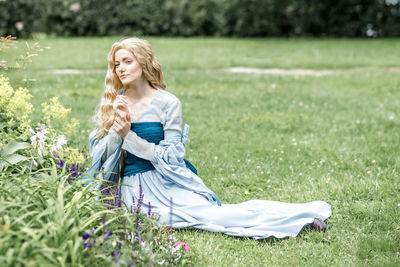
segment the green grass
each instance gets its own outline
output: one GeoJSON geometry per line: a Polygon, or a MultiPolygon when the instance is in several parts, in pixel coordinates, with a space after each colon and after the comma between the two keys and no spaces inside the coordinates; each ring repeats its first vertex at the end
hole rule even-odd
{"type": "MultiPolygon", "coordinates": [[[[328,232],[322,233],[304,231],[297,238],[257,240],[230,237],[221,234],[195,230],[178,230],[175,235],[187,242],[198,266],[282,266],[291,265],[352,266],[357,265],[396,266],[400,265],[400,189],[399,185],[400,157],[400,74],[389,69],[400,67],[400,43],[398,39],[376,40],[330,39],[295,39],[149,38],[164,69],[169,91],[178,96],[183,104],[184,122],[191,126],[189,136],[191,140],[187,147],[187,157],[196,167],[205,183],[226,203],[236,203],[252,199],[267,199],[292,202],[323,200],[332,205],[332,217],[328,219],[328,232]],[[302,68],[353,71],[342,71],[319,77],[307,76],[302,77],[228,73],[220,70],[232,66],[241,66],[267,68],[302,68]]],[[[41,45],[52,47],[34,60],[29,76],[38,80],[31,87],[35,103],[40,103],[54,96],[60,96],[62,103],[71,108],[73,114],[82,124],[73,142],[82,147],[87,145],[88,132],[94,126],[89,123],[94,109],[99,101],[103,88],[107,51],[117,37],[103,38],[40,39],[41,45]],[[104,71],[73,75],[50,74],[49,70],[66,68],[104,71]]],[[[5,58],[12,58],[13,54],[9,53],[5,58]]]]}

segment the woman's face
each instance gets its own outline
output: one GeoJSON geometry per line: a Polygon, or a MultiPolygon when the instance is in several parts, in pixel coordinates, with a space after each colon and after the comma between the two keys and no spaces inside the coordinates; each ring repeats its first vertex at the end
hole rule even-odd
{"type": "Polygon", "coordinates": [[[119,78],[121,82],[124,86],[132,84],[139,80],[142,76],[142,69],[139,63],[131,52],[125,49],[119,49],[115,54],[114,62],[115,66],[115,71],[119,78]]]}

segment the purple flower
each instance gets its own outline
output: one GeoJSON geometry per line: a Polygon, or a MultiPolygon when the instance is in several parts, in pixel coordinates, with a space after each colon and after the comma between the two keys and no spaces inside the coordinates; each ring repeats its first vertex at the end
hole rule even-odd
{"type": "Polygon", "coordinates": [[[108,195],[109,193],[108,189],[105,189],[101,191],[103,194],[108,195]]]}
{"type": "Polygon", "coordinates": [[[79,175],[78,170],[79,166],[78,163],[75,167],[74,163],[71,167],[72,168],[68,168],[68,171],[71,172],[71,177],[73,177],[73,178],[79,175]]]}
{"type": "Polygon", "coordinates": [[[86,242],[88,243],[83,243],[83,246],[86,247],[91,248],[92,247],[92,243],[90,242],[86,242]]]}
{"type": "Polygon", "coordinates": [[[93,233],[94,233],[94,229],[91,229],[90,232],[93,233]]]}
{"type": "Polygon", "coordinates": [[[89,234],[85,232],[83,235],[83,239],[86,240],[92,236],[90,235],[89,234]]]}
{"type": "Polygon", "coordinates": [[[150,218],[151,214],[151,203],[149,200],[148,207],[148,215],[150,218]]]}
{"type": "Polygon", "coordinates": [[[53,154],[54,157],[58,159],[60,159],[58,160],[60,161],[58,165],[61,169],[64,165],[64,163],[63,162],[58,155],[55,155],[53,154]]]}
{"type": "Polygon", "coordinates": [[[104,235],[103,240],[106,240],[112,233],[112,231],[108,230],[108,232],[104,235]]]}
{"type": "Polygon", "coordinates": [[[120,262],[117,260],[115,260],[114,263],[117,264],[120,262]]]}
{"type": "Polygon", "coordinates": [[[114,257],[119,258],[120,256],[118,252],[114,252],[114,257]]]}

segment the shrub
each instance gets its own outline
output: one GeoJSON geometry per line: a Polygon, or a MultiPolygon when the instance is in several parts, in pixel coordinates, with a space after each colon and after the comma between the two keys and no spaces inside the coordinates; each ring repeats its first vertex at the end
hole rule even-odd
{"type": "Polygon", "coordinates": [[[346,36],[353,37],[400,36],[400,2],[396,0],[347,0],[331,1],[269,0],[200,0],[196,1],[184,0],[122,0],[117,3],[104,0],[41,0],[35,1],[31,0],[11,1],[0,1],[0,32],[25,37],[29,36],[34,32],[43,32],[65,36],[102,35],[153,35],[176,36],[212,35],[225,36],[346,36]]]}

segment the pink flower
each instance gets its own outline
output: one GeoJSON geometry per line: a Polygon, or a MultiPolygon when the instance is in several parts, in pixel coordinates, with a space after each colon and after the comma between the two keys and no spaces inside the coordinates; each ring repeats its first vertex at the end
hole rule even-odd
{"type": "Polygon", "coordinates": [[[187,245],[183,242],[176,242],[175,246],[179,249],[179,248],[183,247],[181,248],[186,251],[189,249],[188,245],[187,245]]]}

